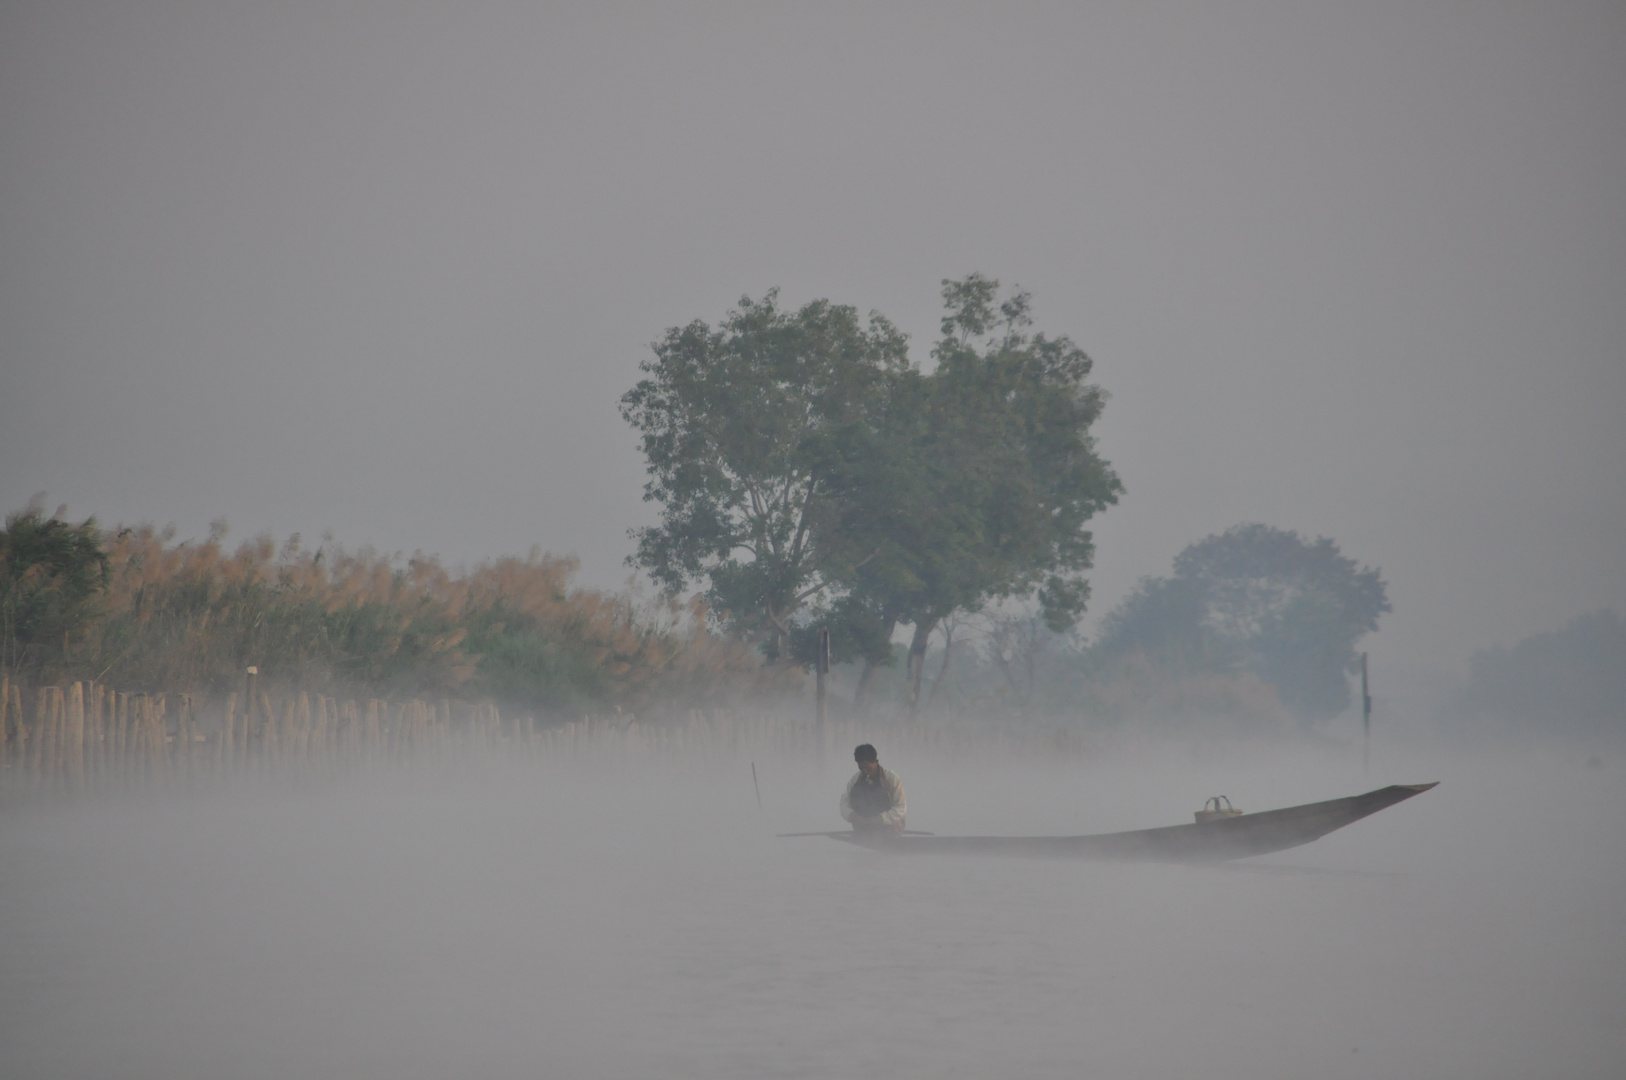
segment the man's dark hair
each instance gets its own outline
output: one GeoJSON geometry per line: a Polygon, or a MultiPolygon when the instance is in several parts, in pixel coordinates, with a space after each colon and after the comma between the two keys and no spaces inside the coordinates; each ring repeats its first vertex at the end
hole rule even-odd
{"type": "Polygon", "coordinates": [[[867,744],[862,744],[855,748],[854,754],[854,758],[856,762],[874,761],[878,761],[878,754],[874,745],[867,744]]]}

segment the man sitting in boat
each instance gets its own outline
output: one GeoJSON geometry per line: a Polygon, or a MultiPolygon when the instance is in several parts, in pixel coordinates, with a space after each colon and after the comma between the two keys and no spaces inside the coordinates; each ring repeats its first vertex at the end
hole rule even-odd
{"type": "Polygon", "coordinates": [[[859,770],[847,784],[840,800],[841,817],[852,824],[855,832],[893,834],[901,834],[905,828],[906,802],[904,788],[898,775],[880,765],[875,746],[863,743],[854,750],[854,757],[859,770]]]}

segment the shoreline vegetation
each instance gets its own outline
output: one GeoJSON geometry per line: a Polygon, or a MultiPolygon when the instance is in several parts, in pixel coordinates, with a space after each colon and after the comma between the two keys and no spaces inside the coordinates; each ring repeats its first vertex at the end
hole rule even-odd
{"type": "MultiPolygon", "coordinates": [[[[543,727],[581,721],[584,716],[686,723],[691,713],[800,708],[813,683],[802,662],[764,655],[759,642],[711,616],[699,594],[686,602],[572,586],[577,560],[539,551],[485,561],[466,571],[449,571],[435,556],[346,549],[328,538],[312,549],[296,534],[280,545],[263,534],[229,549],[223,522],[202,541],[175,541],[173,529],[70,523],[63,507],[48,517],[38,500],[6,518],[0,623],[0,674],[21,698],[10,710],[10,739],[26,703],[33,724],[53,708],[34,699],[49,691],[65,701],[74,683],[168,703],[167,732],[174,738],[180,709],[220,713],[253,666],[260,691],[280,704],[252,701],[276,725],[295,696],[385,704],[421,699],[433,710],[486,707],[532,716],[543,727]]],[[[1246,671],[1176,670],[1134,650],[1091,658],[1077,637],[1050,632],[1037,612],[983,613],[948,622],[929,657],[929,700],[921,718],[938,723],[992,716],[1118,726],[1148,711],[1178,719],[1200,714],[1238,730],[1281,733],[1295,724],[1273,687],[1246,671]]],[[[899,723],[910,715],[906,647],[897,645],[885,680],[871,680],[863,707],[854,705],[863,666],[851,661],[832,672],[833,715],[899,723]]]]}
{"type": "MultiPolygon", "coordinates": [[[[853,742],[869,736],[874,726],[851,720],[821,725],[768,713],[693,710],[652,723],[618,711],[559,723],[540,722],[534,714],[505,716],[496,704],[444,700],[344,700],[302,691],[278,695],[259,690],[253,673],[246,675],[244,690],[207,704],[188,694],[129,692],[94,683],[38,687],[28,708],[22,688],[0,675],[0,788],[36,792],[138,789],[250,776],[331,776],[358,769],[401,768],[487,759],[628,762],[671,759],[840,760],[853,742]]],[[[1047,759],[1085,756],[1087,742],[1080,732],[1018,728],[969,730],[915,723],[888,726],[888,746],[902,752],[1038,754],[1047,759]]]]}
{"type": "MultiPolygon", "coordinates": [[[[9,687],[5,744],[14,756],[32,731],[31,761],[46,739],[70,739],[73,685],[81,685],[81,711],[157,708],[151,735],[129,735],[150,750],[183,741],[183,723],[230,731],[232,723],[249,725],[239,739],[280,741],[279,731],[314,731],[350,723],[365,731],[368,708],[379,708],[382,728],[402,730],[401,708],[419,708],[449,731],[478,708],[522,716],[538,731],[570,724],[690,724],[694,715],[802,714],[813,680],[797,660],[764,656],[759,642],[712,618],[699,594],[686,603],[572,586],[577,560],[533,550],[454,573],[433,556],[346,549],[328,538],[312,549],[296,534],[280,545],[264,534],[229,548],[223,521],[202,541],[176,541],[173,529],[70,523],[63,507],[49,517],[37,502],[7,517],[0,550],[7,560],[0,620],[0,675],[9,687]],[[99,704],[110,686],[135,705],[99,704]],[[245,691],[245,672],[252,666],[259,690],[245,691]]],[[[1038,728],[1121,728],[1154,713],[1176,728],[1201,715],[1210,733],[1279,735],[1295,727],[1274,688],[1250,672],[1176,671],[1137,651],[1090,658],[1075,637],[1050,633],[1036,612],[964,616],[948,624],[930,655],[929,702],[918,718],[935,726],[993,728],[1036,719],[1038,728]]],[[[864,665],[850,661],[832,671],[832,717],[903,729],[912,723],[906,647],[899,644],[884,679],[870,679],[864,705],[854,705],[864,665]]]]}
{"type": "MultiPolygon", "coordinates": [[[[224,522],[201,541],[175,541],[173,529],[76,524],[36,502],[6,518],[0,546],[0,744],[7,765],[60,774],[134,760],[278,761],[306,754],[323,761],[405,754],[403,747],[475,745],[552,746],[553,731],[619,731],[618,739],[668,739],[697,725],[812,725],[812,678],[797,658],[767,655],[760,641],[712,615],[699,594],[686,602],[575,586],[576,559],[533,551],[454,571],[422,552],[408,556],[260,536],[228,549],[224,522]]],[[[1226,741],[1322,734],[1337,717],[1355,636],[1346,625],[1323,655],[1302,655],[1327,606],[1305,604],[1344,583],[1380,579],[1339,555],[1335,545],[1255,525],[1193,543],[1176,561],[1173,577],[1145,579],[1103,622],[1097,641],[1051,631],[1036,608],[975,611],[943,620],[924,663],[910,663],[911,646],[895,642],[885,679],[872,680],[861,704],[865,664],[836,664],[829,675],[830,730],[851,722],[903,733],[920,725],[957,740],[1155,735],[1226,741]],[[1294,706],[1293,679],[1320,669],[1328,705],[1317,715],[1294,706]],[[1235,632],[1238,611],[1252,615],[1254,629],[1235,632]]],[[[1602,610],[1508,649],[1475,653],[1465,689],[1433,719],[1442,734],[1618,736],[1626,686],[1626,623],[1602,610]]]]}
{"type": "Polygon", "coordinates": [[[312,549],[297,534],[279,546],[264,535],[227,550],[223,523],[203,542],[175,542],[173,532],[146,525],[102,530],[93,518],[74,526],[36,506],[7,517],[7,570],[0,626],[0,667],[13,683],[42,687],[81,681],[145,692],[219,697],[240,687],[246,668],[256,666],[267,689],[363,699],[413,697],[518,704],[538,712],[568,716],[597,709],[640,709],[658,700],[679,709],[778,691],[789,673],[765,667],[747,644],[707,632],[705,607],[574,586],[577,560],[540,552],[485,561],[464,572],[449,571],[435,556],[345,549],[328,540],[312,549]]]}

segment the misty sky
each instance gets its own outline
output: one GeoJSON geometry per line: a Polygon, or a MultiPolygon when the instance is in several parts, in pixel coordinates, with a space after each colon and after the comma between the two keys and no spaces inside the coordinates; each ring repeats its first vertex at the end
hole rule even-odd
{"type": "Polygon", "coordinates": [[[649,520],[635,440],[615,407],[660,332],[779,285],[791,305],[820,296],[884,312],[908,331],[923,362],[936,328],[939,279],[979,271],[1033,291],[1040,329],[1077,338],[1112,396],[1098,435],[1129,491],[1097,524],[1096,613],[1194,539],[1245,520],[1329,536],[1387,577],[1395,610],[1369,645],[1380,671],[1460,671],[1470,649],[1525,636],[1607,603],[1626,611],[1626,12],[1619,3],[605,5],[341,3],[91,3],[0,2],[0,507],[14,511],[41,489],[76,517],[175,524],[188,537],[223,515],[239,540],[262,530],[475,560],[532,546],[580,554],[586,583],[619,585],[628,527],[649,520]]]}

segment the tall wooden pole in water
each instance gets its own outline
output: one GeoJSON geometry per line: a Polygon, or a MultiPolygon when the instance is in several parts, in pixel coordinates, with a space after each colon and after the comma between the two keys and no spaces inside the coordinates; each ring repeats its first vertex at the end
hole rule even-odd
{"type": "Polygon", "coordinates": [[[1363,652],[1361,656],[1361,686],[1363,717],[1363,775],[1369,773],[1370,761],[1370,725],[1372,709],[1372,699],[1369,692],[1368,661],[1367,653],[1363,652]]]}
{"type": "Polygon", "coordinates": [[[818,751],[821,761],[825,750],[827,715],[827,693],[826,686],[830,663],[830,632],[828,627],[819,627],[816,633],[816,731],[818,751]]]}

